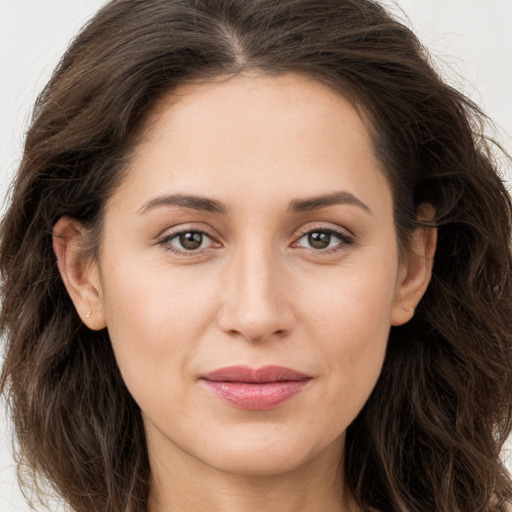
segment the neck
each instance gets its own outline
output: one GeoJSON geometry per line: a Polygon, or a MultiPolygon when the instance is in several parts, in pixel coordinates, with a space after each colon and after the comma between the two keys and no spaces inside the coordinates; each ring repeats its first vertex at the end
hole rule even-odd
{"type": "Polygon", "coordinates": [[[217,469],[205,464],[175,447],[170,448],[173,453],[151,453],[151,441],[149,444],[152,475],[152,483],[147,512],[191,512],[199,510],[207,510],[211,512],[267,512],[356,512],[357,508],[353,504],[349,492],[343,489],[343,471],[340,463],[343,452],[343,440],[336,441],[336,446],[329,446],[313,459],[286,472],[277,474],[256,475],[238,474],[217,469]]]}

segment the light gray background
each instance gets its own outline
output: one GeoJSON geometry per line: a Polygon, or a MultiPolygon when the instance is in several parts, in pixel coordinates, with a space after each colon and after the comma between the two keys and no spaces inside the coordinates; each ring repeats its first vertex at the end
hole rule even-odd
{"type": "MultiPolygon", "coordinates": [[[[436,58],[437,64],[451,83],[475,100],[496,121],[496,135],[508,152],[512,154],[512,30],[512,0],[395,0],[383,1],[397,11],[401,8],[407,13],[412,27],[436,58]]],[[[36,96],[47,80],[69,42],[86,20],[103,4],[105,0],[0,0],[0,196],[2,203],[12,176],[19,161],[24,133],[27,128],[31,108],[36,96]]],[[[1,403],[0,408],[0,512],[26,512],[30,510],[17,487],[14,463],[11,456],[9,430],[1,403]]],[[[512,182],[512,169],[508,165],[505,170],[508,180],[512,182]]],[[[56,511],[58,506],[53,503],[49,510],[56,511]]]]}

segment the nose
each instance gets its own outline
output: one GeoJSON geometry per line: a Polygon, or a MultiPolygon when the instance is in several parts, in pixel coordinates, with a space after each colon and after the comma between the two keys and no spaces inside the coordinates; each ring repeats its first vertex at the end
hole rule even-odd
{"type": "Polygon", "coordinates": [[[219,292],[221,296],[221,306],[218,318],[219,327],[225,332],[232,336],[242,338],[252,342],[258,342],[274,337],[284,337],[293,330],[296,320],[292,304],[292,297],[287,293],[286,278],[287,273],[278,255],[273,255],[271,250],[264,251],[260,249],[242,248],[234,254],[226,267],[219,292]]]}

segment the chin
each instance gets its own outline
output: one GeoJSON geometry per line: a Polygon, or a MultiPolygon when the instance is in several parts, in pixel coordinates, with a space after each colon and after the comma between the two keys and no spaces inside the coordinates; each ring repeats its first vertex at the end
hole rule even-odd
{"type": "Polygon", "coordinates": [[[334,457],[337,461],[341,461],[344,437],[336,439],[330,443],[326,442],[320,445],[311,444],[311,438],[284,432],[280,433],[272,432],[263,428],[264,432],[250,434],[246,432],[244,436],[231,436],[222,441],[218,440],[213,449],[206,452],[193,454],[197,458],[201,457],[210,466],[227,473],[249,476],[275,476],[295,471],[305,464],[309,464],[317,458],[328,457],[334,457]]]}
{"type": "Polygon", "coordinates": [[[304,462],[304,458],[297,457],[298,454],[268,452],[260,450],[252,453],[236,454],[230,453],[226,454],[218,460],[214,460],[214,466],[219,470],[227,473],[248,476],[276,476],[294,471],[304,462]]]}

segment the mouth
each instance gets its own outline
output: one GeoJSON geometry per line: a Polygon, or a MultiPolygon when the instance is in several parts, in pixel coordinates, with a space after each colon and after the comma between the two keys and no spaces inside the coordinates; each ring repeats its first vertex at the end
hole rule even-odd
{"type": "Polygon", "coordinates": [[[273,409],[287,402],[302,391],[312,379],[312,377],[292,369],[278,366],[267,366],[256,369],[244,366],[232,366],[216,370],[201,377],[202,382],[214,395],[230,405],[240,409],[257,411],[273,409]]]}

